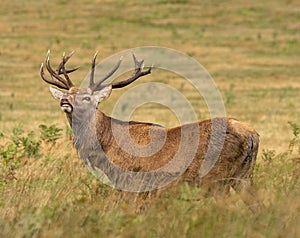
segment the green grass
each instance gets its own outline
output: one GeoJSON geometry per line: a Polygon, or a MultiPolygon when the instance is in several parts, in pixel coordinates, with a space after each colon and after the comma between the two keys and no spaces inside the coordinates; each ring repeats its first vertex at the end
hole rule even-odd
{"type": "MultiPolygon", "coordinates": [[[[299,2],[293,1],[221,1],[172,0],[139,1],[83,0],[67,1],[63,0],[41,1],[2,0],[0,10],[0,131],[4,136],[0,138],[0,237],[231,237],[300,237],[300,231],[299,146],[299,136],[295,131],[300,122],[300,53],[299,2]],[[227,115],[248,122],[259,132],[261,141],[255,175],[254,186],[265,207],[253,214],[235,193],[218,200],[202,195],[201,191],[183,185],[165,192],[160,199],[155,199],[142,210],[133,202],[124,201],[120,193],[102,184],[90,174],[78,158],[69,138],[69,131],[66,118],[48,92],[48,86],[40,79],[39,68],[45,57],[50,48],[53,64],[59,60],[63,52],[76,51],[69,67],[81,65],[81,69],[72,75],[74,83],[80,83],[89,71],[91,59],[95,51],[100,50],[99,58],[104,58],[119,51],[145,45],[155,45],[169,47],[184,52],[199,61],[212,75],[223,97],[227,115]],[[16,129],[21,125],[24,132],[18,135],[16,129]],[[42,124],[47,126],[41,135],[42,124]],[[12,136],[18,136],[18,140],[13,141],[12,136]]],[[[206,119],[210,115],[203,100],[195,95],[193,88],[171,74],[154,71],[152,76],[142,80],[167,83],[182,91],[196,109],[199,119],[206,119]]],[[[178,121],[168,109],[151,103],[140,108],[133,114],[133,119],[160,123],[169,126],[177,125],[178,121]]],[[[109,114],[120,95],[128,89],[114,91],[110,99],[100,107],[109,114]]]]}

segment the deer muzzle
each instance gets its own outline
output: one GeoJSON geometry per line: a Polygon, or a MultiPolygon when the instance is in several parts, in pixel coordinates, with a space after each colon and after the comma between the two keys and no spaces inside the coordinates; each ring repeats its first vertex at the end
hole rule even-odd
{"type": "Polygon", "coordinates": [[[67,96],[64,95],[61,99],[60,103],[61,109],[63,112],[67,113],[71,113],[73,111],[73,107],[70,102],[67,96]]]}

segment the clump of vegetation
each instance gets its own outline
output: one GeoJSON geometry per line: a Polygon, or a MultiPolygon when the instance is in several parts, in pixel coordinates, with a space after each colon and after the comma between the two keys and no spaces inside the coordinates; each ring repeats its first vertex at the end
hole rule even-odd
{"type": "Polygon", "coordinates": [[[29,158],[39,158],[43,155],[40,152],[41,142],[50,143],[51,145],[55,144],[57,140],[61,137],[60,131],[63,131],[55,125],[50,125],[49,127],[45,125],[40,125],[40,136],[38,139],[35,135],[33,131],[26,133],[22,128],[22,126],[18,126],[13,128],[11,136],[7,137],[0,131],[0,187],[9,180],[15,179],[15,170],[24,162],[29,158]]]}
{"type": "Polygon", "coordinates": [[[41,135],[40,139],[45,142],[55,144],[57,140],[61,137],[61,133],[62,129],[57,127],[56,125],[50,125],[49,127],[43,124],[39,125],[39,127],[41,133],[41,135]]]}
{"type": "MultiPolygon", "coordinates": [[[[26,134],[20,125],[17,127],[13,128],[12,134],[9,139],[4,141],[3,144],[0,144],[0,173],[1,171],[0,180],[0,186],[8,180],[15,179],[15,170],[20,166],[22,158],[31,157],[35,158],[39,157],[40,141],[34,138],[34,134],[32,131],[26,134]]],[[[6,138],[2,132],[1,135],[1,139],[3,140],[6,138]]]]}
{"type": "Polygon", "coordinates": [[[262,152],[262,160],[268,164],[271,164],[273,161],[274,160],[278,158],[283,159],[287,158],[290,155],[295,151],[295,147],[297,150],[299,156],[300,154],[300,126],[296,123],[292,121],[288,121],[288,123],[291,127],[292,129],[293,137],[290,141],[288,146],[288,150],[282,153],[278,154],[277,155],[275,150],[263,149],[262,152]]]}
{"type": "Polygon", "coordinates": [[[291,154],[294,150],[296,146],[297,149],[300,156],[300,127],[297,123],[296,123],[292,121],[290,121],[288,122],[291,127],[292,127],[293,135],[294,136],[292,140],[290,142],[289,147],[289,151],[291,154]]]}
{"type": "Polygon", "coordinates": [[[262,159],[264,162],[271,163],[273,159],[276,155],[276,151],[275,150],[271,150],[263,149],[262,152],[262,159]]]}

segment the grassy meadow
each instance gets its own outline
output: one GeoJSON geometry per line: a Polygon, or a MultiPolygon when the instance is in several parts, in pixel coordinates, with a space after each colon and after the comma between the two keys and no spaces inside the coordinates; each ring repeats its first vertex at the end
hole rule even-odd
{"type": "MultiPolygon", "coordinates": [[[[0,214],[0,237],[228,237],[300,237],[300,31],[300,1],[288,0],[250,1],[232,0],[228,1],[218,0],[154,0],[150,1],[124,0],[52,0],[2,0],[0,6],[0,214]],[[99,60],[121,51],[139,46],[160,46],[172,48],[192,56],[206,68],[213,78],[224,100],[227,115],[249,123],[259,132],[261,142],[254,177],[254,187],[264,206],[261,210],[253,213],[234,192],[228,196],[218,199],[202,196],[201,190],[182,185],[168,191],[159,198],[155,198],[141,211],[134,202],[124,201],[118,192],[100,182],[82,165],[70,140],[70,130],[65,117],[51,96],[46,85],[39,76],[40,65],[45,59],[47,50],[51,48],[51,58],[53,66],[59,62],[63,52],[77,51],[70,62],[70,67],[81,65],[80,69],[72,74],[72,80],[78,85],[89,71],[93,54],[99,49],[99,60]]],[[[184,80],[171,74],[154,70],[152,75],[134,83],[159,81],[182,90],[196,110],[199,119],[207,119],[209,115],[203,99],[195,96],[193,87],[183,84],[184,80]]],[[[136,120],[156,122],[168,126],[177,125],[177,120],[168,109],[154,104],[147,104],[139,109],[131,116],[136,120]]],[[[99,107],[109,115],[115,102],[129,87],[113,92],[109,100],[99,107]]]]}

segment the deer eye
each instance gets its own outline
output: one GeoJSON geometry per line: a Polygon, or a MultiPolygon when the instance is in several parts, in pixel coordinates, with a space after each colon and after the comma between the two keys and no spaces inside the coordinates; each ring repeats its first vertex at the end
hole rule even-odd
{"type": "Polygon", "coordinates": [[[82,100],[88,101],[88,103],[91,99],[91,98],[87,96],[82,98],[84,99],[82,100]]]}

